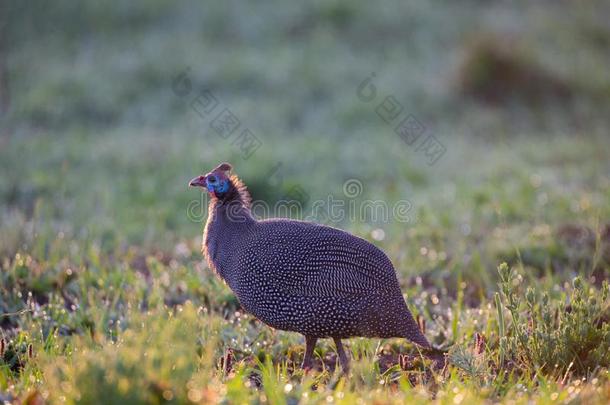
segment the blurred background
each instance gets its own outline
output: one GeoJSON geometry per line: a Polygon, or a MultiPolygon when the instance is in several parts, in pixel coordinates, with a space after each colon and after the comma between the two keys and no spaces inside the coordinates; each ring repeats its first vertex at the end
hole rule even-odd
{"type": "Polygon", "coordinates": [[[602,1],[553,1],[509,3],[497,1],[390,1],[381,3],[337,0],[289,4],[282,2],[184,2],[3,1],[0,13],[0,103],[2,114],[0,146],[1,255],[9,258],[19,251],[47,253],[59,239],[74,251],[93,245],[106,252],[140,249],[145,252],[198,251],[207,198],[186,185],[189,179],[229,160],[257,199],[271,203],[289,196],[309,208],[315,199],[343,198],[343,184],[353,178],[363,186],[356,198],[412,202],[409,221],[343,221],[334,224],[378,242],[407,274],[436,270],[449,272],[458,263],[468,269],[520,254],[534,268],[577,271],[598,235],[603,235],[610,208],[610,74],[610,4],[602,1]],[[203,214],[194,219],[187,212],[192,201],[202,199],[203,214]],[[218,115],[227,126],[213,124],[218,115]]]}
{"type": "Polygon", "coordinates": [[[68,403],[134,403],[191,402],[270,403],[319,401],[385,403],[432,399],[456,403],[511,399],[534,402],[533,397],[592,403],[591,393],[608,393],[608,286],[600,287],[610,276],[610,1],[391,0],[384,2],[334,0],[305,2],[93,1],[0,0],[0,401],[68,403]],[[208,268],[199,251],[208,196],[187,186],[190,179],[225,161],[231,162],[257,201],[270,206],[286,198],[300,203],[299,216],[340,227],[371,241],[390,256],[411,310],[427,326],[426,335],[435,346],[450,349],[451,378],[443,383],[422,381],[425,368],[414,349],[403,341],[350,340],[357,377],[344,386],[329,382],[336,360],[330,340],[318,344],[315,380],[297,372],[304,348],[301,335],[267,329],[243,312],[230,290],[208,268]],[[390,208],[403,201],[400,217],[331,217],[325,208],[312,212],[315,203],[330,199],[348,204],[382,201],[390,208]],[[416,357],[404,362],[397,356],[407,350],[416,357]]]}

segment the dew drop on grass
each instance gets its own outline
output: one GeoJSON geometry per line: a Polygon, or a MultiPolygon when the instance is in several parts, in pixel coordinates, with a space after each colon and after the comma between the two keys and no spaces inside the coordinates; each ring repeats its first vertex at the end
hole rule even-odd
{"type": "Polygon", "coordinates": [[[381,241],[385,239],[385,233],[383,229],[377,228],[379,229],[375,229],[371,232],[371,236],[374,240],[378,241],[381,241]]]}
{"type": "Polygon", "coordinates": [[[465,396],[461,393],[460,393],[456,395],[453,400],[453,403],[457,405],[461,403],[463,401],[464,397],[465,396]]]}

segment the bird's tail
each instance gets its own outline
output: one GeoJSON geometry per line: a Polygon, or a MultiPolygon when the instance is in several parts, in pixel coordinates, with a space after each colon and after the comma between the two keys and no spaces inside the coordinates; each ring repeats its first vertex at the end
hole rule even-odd
{"type": "Polygon", "coordinates": [[[405,337],[423,348],[429,349],[433,348],[425,336],[423,332],[418,324],[413,317],[410,311],[407,309],[406,318],[406,324],[405,337]]]}

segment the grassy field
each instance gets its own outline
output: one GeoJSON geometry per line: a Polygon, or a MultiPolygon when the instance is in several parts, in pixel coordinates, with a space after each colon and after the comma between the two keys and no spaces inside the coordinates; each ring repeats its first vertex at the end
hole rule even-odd
{"type": "Polygon", "coordinates": [[[2,2],[0,16],[0,402],[46,403],[363,403],[608,403],[610,399],[610,137],[610,27],[610,7],[604,2],[454,2],[392,1],[385,3],[334,0],[295,5],[269,1],[253,3],[139,2],[109,6],[89,0],[75,3],[63,1],[2,2]],[[234,295],[207,267],[199,250],[208,197],[186,186],[189,180],[225,161],[231,162],[258,202],[271,206],[287,197],[301,202],[300,218],[309,217],[317,201],[340,200],[348,206],[380,200],[390,207],[408,201],[405,216],[384,218],[333,217],[327,208],[313,212],[313,219],[365,237],[385,251],[393,262],[410,309],[419,316],[433,345],[447,351],[447,366],[438,370],[405,340],[352,339],[346,342],[354,364],[350,377],[341,376],[332,342],[322,340],[316,351],[314,370],[305,375],[299,368],[305,347],[302,336],[270,329],[242,311],[234,295]],[[212,114],[201,113],[209,99],[217,102],[213,115],[227,108],[241,122],[239,130],[227,137],[214,131],[212,114]],[[396,132],[397,125],[410,115],[416,124],[405,137],[396,132]],[[255,148],[246,149],[239,136],[245,128],[256,137],[255,148]],[[436,141],[436,154],[422,146],[423,139],[436,141]]]}

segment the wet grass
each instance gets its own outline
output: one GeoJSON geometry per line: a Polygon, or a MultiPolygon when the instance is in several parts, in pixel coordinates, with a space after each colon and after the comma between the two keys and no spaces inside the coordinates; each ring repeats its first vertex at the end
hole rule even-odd
{"type": "Polygon", "coordinates": [[[607,403],[610,399],[610,302],[607,281],[610,275],[610,169],[608,80],[603,71],[610,35],[597,18],[606,12],[562,4],[548,6],[541,21],[539,5],[528,5],[522,12],[497,2],[434,6],[416,2],[385,8],[366,2],[335,1],[300,6],[261,4],[272,25],[244,5],[234,8],[182,6],[161,2],[103,9],[89,1],[78,10],[66,1],[48,9],[9,4],[8,15],[24,17],[25,25],[3,24],[2,65],[10,77],[0,137],[0,400],[33,403],[200,403],[413,403],[560,402],[607,403]],[[354,363],[350,378],[339,375],[333,343],[323,340],[316,349],[314,370],[305,375],[299,368],[305,347],[302,336],[270,329],[242,311],[231,291],[212,274],[199,252],[207,197],[187,187],[188,180],[223,161],[231,161],[257,200],[271,204],[287,196],[298,197],[308,214],[315,200],[384,201],[390,206],[406,198],[411,204],[406,220],[342,219],[329,223],[366,238],[386,251],[395,265],[407,301],[433,344],[447,352],[447,367],[436,368],[406,341],[353,338],[346,343],[354,363]],[[197,91],[208,88],[262,140],[263,145],[247,160],[232,141],[221,138],[188,106],[197,91]],[[432,166],[421,151],[404,143],[374,110],[390,94],[444,143],[447,152],[432,166]],[[357,87],[374,70],[378,99],[369,105],[358,98],[357,87]],[[179,98],[172,88],[173,79],[188,66],[193,94],[179,98]],[[490,104],[485,95],[508,77],[513,85],[490,104]],[[347,198],[343,186],[351,178],[361,182],[361,194],[347,198]],[[488,17],[499,13],[520,26],[514,33],[488,17]],[[575,63],[574,49],[593,64],[575,63]],[[557,96],[558,82],[570,97],[557,96]],[[538,87],[527,86],[533,75],[538,87]],[[518,47],[502,42],[509,37],[518,47]]]}

